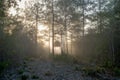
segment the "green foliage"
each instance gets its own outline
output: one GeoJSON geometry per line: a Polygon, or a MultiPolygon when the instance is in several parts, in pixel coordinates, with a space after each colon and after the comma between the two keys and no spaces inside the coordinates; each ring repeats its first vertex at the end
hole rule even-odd
{"type": "Polygon", "coordinates": [[[7,68],[9,66],[9,62],[5,62],[7,61],[3,62],[0,62],[0,74],[1,74],[3,70],[7,68]]]}
{"type": "Polygon", "coordinates": [[[96,72],[95,69],[91,68],[83,68],[82,70],[84,71],[85,75],[87,75],[95,77],[96,76],[96,72]]]}
{"type": "Polygon", "coordinates": [[[105,69],[106,68],[102,67],[97,66],[96,68],[96,72],[99,73],[104,74],[105,73],[105,69]]]}
{"type": "Polygon", "coordinates": [[[106,68],[113,68],[113,63],[110,61],[105,61],[102,66],[106,68]]]}
{"type": "Polygon", "coordinates": [[[105,68],[101,67],[97,67],[99,66],[95,67],[86,67],[82,68],[82,69],[86,75],[93,76],[93,77],[97,77],[98,75],[97,76],[98,72],[100,74],[105,74],[105,68]]]}
{"type": "Polygon", "coordinates": [[[113,71],[115,76],[119,76],[120,78],[120,68],[116,67],[113,69],[113,71]]]}

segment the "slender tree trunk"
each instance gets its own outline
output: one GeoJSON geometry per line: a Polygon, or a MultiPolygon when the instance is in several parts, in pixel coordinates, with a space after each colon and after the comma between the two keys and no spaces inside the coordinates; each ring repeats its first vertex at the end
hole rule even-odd
{"type": "Polygon", "coordinates": [[[98,0],[99,5],[98,9],[99,9],[98,22],[98,30],[100,34],[102,31],[102,27],[101,22],[102,24],[101,17],[101,0],[98,0]]]}
{"type": "Polygon", "coordinates": [[[73,43],[72,38],[72,33],[71,36],[71,55],[72,53],[72,41],[73,43]]]}
{"type": "Polygon", "coordinates": [[[49,26],[49,55],[51,52],[51,41],[50,30],[50,24],[49,26]]]}
{"type": "Polygon", "coordinates": [[[84,33],[85,21],[85,14],[84,16],[85,12],[84,7],[85,9],[84,5],[85,7],[84,0],[83,1],[83,7],[82,5],[83,9],[83,36],[84,38],[84,33]]]}
{"type": "MultiPolygon", "coordinates": [[[[114,44],[115,46],[114,41],[114,27],[113,27],[114,25],[115,27],[116,26],[115,22],[115,18],[113,18],[113,24],[113,26],[112,26],[111,27],[111,36],[110,40],[111,38],[111,43],[112,55],[112,61],[113,65],[117,64],[115,62],[116,59],[115,54],[115,48],[114,44]]],[[[114,8],[113,13],[114,16],[115,14],[115,7],[114,8]]],[[[115,6],[116,2],[117,1],[114,1],[114,5],[115,6]]]]}
{"type": "Polygon", "coordinates": [[[36,6],[36,20],[35,33],[35,42],[36,50],[36,54],[38,52],[37,49],[37,34],[38,22],[38,6],[36,6]]]}
{"type": "Polygon", "coordinates": [[[52,53],[54,56],[54,0],[52,0],[52,53]]]}
{"type": "Polygon", "coordinates": [[[68,46],[67,33],[67,25],[66,14],[65,16],[65,42],[66,52],[68,55],[68,46]]]}
{"type": "MultiPolygon", "coordinates": [[[[27,26],[27,21],[26,23],[27,19],[27,11],[26,13],[27,7],[26,9],[27,2],[25,0],[25,29],[27,26]]],[[[24,36],[23,41],[23,50],[25,54],[26,43],[25,42],[26,36],[24,36]]]]}
{"type": "Polygon", "coordinates": [[[63,43],[62,38],[63,40],[62,33],[62,29],[61,31],[61,54],[63,54],[63,43]]]}
{"type": "Polygon", "coordinates": [[[66,34],[65,39],[66,37],[65,41],[66,39],[66,52],[68,55],[68,41],[67,36],[68,38],[67,33],[67,23],[65,19],[65,25],[66,29],[65,32],[66,32],[65,36],[66,34]]]}
{"type": "Polygon", "coordinates": [[[114,44],[114,32],[112,30],[112,36],[111,43],[112,55],[112,60],[113,66],[115,61],[115,57],[114,44]]]}
{"type": "Polygon", "coordinates": [[[82,51],[84,54],[84,34],[85,36],[84,32],[85,22],[85,5],[84,0],[83,1],[82,7],[83,9],[83,14],[82,12],[83,16],[83,26],[82,39],[82,51]]]}

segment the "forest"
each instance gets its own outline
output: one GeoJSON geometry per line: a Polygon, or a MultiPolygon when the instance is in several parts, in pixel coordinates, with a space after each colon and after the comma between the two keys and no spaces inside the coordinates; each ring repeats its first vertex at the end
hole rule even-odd
{"type": "Polygon", "coordinates": [[[0,0],[0,80],[120,80],[120,0],[0,0]]]}

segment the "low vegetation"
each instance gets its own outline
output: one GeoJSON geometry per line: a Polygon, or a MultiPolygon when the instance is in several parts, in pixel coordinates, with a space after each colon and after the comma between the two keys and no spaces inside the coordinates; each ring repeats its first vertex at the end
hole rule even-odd
{"type": "Polygon", "coordinates": [[[27,75],[22,75],[21,78],[21,80],[26,80],[30,77],[27,75]]]}

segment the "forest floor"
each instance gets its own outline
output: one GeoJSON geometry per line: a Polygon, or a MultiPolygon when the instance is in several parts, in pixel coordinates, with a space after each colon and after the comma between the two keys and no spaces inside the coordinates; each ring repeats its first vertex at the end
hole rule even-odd
{"type": "Polygon", "coordinates": [[[42,59],[32,58],[33,59],[25,60],[21,66],[16,68],[15,70],[15,68],[5,71],[4,74],[3,78],[0,78],[0,80],[120,80],[120,79],[111,79],[113,78],[107,79],[101,79],[97,77],[94,77],[86,75],[84,71],[80,70],[82,69],[84,65],[82,64],[72,64],[59,61],[58,63],[58,61],[50,60],[51,59],[46,60],[42,59]]]}

